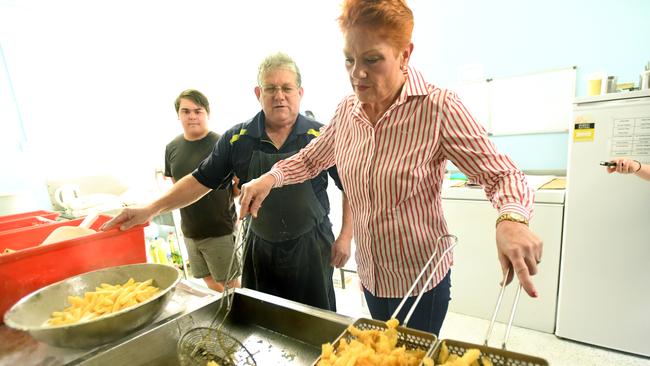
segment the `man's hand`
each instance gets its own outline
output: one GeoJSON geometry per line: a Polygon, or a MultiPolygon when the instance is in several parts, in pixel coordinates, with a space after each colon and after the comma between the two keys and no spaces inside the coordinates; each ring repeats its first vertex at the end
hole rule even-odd
{"type": "Polygon", "coordinates": [[[510,221],[502,221],[497,225],[496,232],[496,237],[499,260],[504,274],[508,268],[513,267],[509,274],[506,283],[510,283],[513,277],[513,273],[516,273],[522,286],[531,297],[537,297],[538,295],[531,278],[538,271],[537,266],[541,261],[543,245],[542,241],[524,224],[510,221]]]}
{"type": "Polygon", "coordinates": [[[141,208],[126,208],[118,215],[109,221],[103,224],[100,228],[100,230],[105,231],[110,229],[118,225],[122,231],[128,230],[134,226],[148,222],[155,215],[151,213],[152,211],[146,207],[141,208]]]}
{"type": "Polygon", "coordinates": [[[269,174],[265,174],[257,178],[252,180],[245,184],[241,187],[240,206],[240,212],[239,217],[243,218],[250,214],[257,219],[257,215],[263,201],[269,194],[275,182],[275,178],[269,174]]]}
{"type": "Polygon", "coordinates": [[[331,251],[331,265],[336,268],[342,268],[347,262],[350,257],[351,251],[351,238],[345,238],[340,235],[333,244],[331,251]]]}

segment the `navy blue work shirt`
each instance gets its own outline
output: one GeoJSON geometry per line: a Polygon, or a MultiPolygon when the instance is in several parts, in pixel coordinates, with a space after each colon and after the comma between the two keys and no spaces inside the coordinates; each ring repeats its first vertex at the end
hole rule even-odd
{"type": "MultiPolygon", "coordinates": [[[[293,128],[282,147],[278,150],[265,132],[265,117],[262,110],[250,120],[236,125],[223,134],[208,157],[201,162],[199,166],[192,174],[202,185],[214,189],[220,189],[227,188],[230,184],[234,174],[239,178],[239,187],[251,180],[248,173],[249,165],[253,151],[260,150],[265,153],[273,154],[295,152],[306,146],[311,140],[319,135],[319,130],[323,124],[299,114],[293,128]]],[[[337,187],[342,190],[342,186],[335,165],[312,179],[311,183],[315,194],[325,211],[329,214],[330,208],[327,192],[328,174],[332,177],[337,187]]]]}

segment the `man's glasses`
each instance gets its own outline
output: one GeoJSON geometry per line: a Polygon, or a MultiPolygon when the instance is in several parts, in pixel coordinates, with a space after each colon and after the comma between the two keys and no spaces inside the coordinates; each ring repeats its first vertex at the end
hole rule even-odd
{"type": "Polygon", "coordinates": [[[261,88],[264,93],[264,94],[271,95],[275,95],[278,91],[282,91],[283,94],[287,95],[291,95],[295,94],[298,90],[299,89],[295,86],[288,84],[282,85],[282,86],[270,84],[266,84],[261,86],[261,88]]]}

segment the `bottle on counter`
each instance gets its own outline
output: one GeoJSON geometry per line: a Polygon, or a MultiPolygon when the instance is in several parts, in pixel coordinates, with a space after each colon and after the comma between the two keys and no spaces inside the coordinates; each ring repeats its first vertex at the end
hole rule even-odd
{"type": "Polygon", "coordinates": [[[169,264],[168,255],[168,247],[163,239],[159,237],[155,237],[151,244],[150,249],[151,256],[154,263],[163,264],[169,264]]]}
{"type": "Polygon", "coordinates": [[[613,93],[617,92],[617,77],[615,76],[608,76],[607,79],[606,92],[609,93],[613,93]]]}
{"type": "Polygon", "coordinates": [[[174,233],[170,232],[167,237],[167,242],[169,246],[171,255],[170,261],[178,268],[182,269],[182,258],[179,246],[174,233]]]}
{"type": "Polygon", "coordinates": [[[154,244],[154,240],[150,238],[147,238],[146,241],[147,245],[146,246],[147,252],[146,250],[147,262],[150,263],[157,263],[156,260],[155,248],[154,244]]]}

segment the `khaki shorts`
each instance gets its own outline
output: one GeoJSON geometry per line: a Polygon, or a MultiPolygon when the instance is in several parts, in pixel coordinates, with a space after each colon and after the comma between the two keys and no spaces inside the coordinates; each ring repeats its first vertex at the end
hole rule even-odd
{"type": "Polygon", "coordinates": [[[231,279],[235,279],[241,275],[241,253],[236,253],[232,266],[231,275],[227,277],[227,272],[229,267],[235,246],[234,235],[227,235],[220,237],[214,237],[195,240],[196,239],[185,238],[186,245],[192,274],[195,278],[202,278],[210,276],[217,282],[225,282],[227,278],[231,279]]]}

